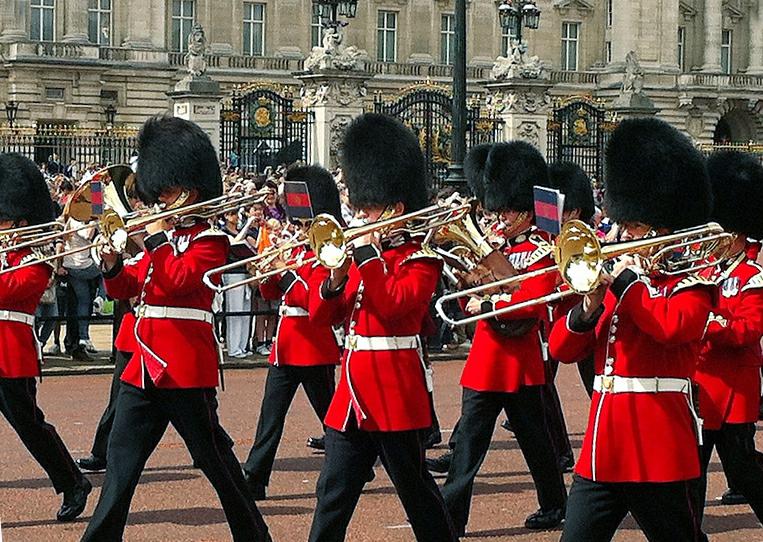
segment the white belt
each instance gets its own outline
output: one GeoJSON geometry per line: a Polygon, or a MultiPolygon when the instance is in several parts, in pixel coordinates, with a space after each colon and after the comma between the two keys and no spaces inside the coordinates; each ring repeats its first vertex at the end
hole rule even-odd
{"type": "Polygon", "coordinates": [[[0,310],[0,321],[8,321],[17,322],[25,324],[29,326],[34,326],[35,320],[35,316],[25,313],[7,310],[0,310]]]}
{"type": "Polygon", "coordinates": [[[289,306],[285,305],[280,305],[279,312],[281,316],[297,317],[304,316],[309,316],[309,312],[306,310],[300,307],[289,306]]]}
{"type": "Polygon", "coordinates": [[[374,336],[370,337],[355,335],[348,335],[345,339],[345,348],[355,351],[383,351],[396,350],[417,349],[419,345],[418,336],[393,336],[389,337],[381,336],[374,336]]]}
{"type": "Polygon", "coordinates": [[[629,377],[596,375],[594,381],[594,390],[603,393],[649,393],[678,392],[686,394],[690,394],[690,381],[687,379],[664,377],[629,377]]]}
{"type": "Polygon", "coordinates": [[[136,312],[137,318],[166,319],[192,320],[201,321],[211,324],[214,319],[212,312],[198,309],[188,308],[160,306],[138,305],[136,312]]]}

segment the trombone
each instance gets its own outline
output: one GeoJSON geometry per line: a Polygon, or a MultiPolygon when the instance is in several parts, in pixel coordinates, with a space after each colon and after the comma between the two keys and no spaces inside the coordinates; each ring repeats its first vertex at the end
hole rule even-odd
{"type": "Polygon", "coordinates": [[[665,235],[602,246],[594,231],[582,221],[572,220],[565,224],[555,242],[553,253],[555,264],[544,268],[444,295],[436,301],[435,307],[442,320],[451,325],[463,325],[513,312],[527,307],[554,302],[574,294],[583,295],[589,294],[600,285],[604,269],[615,259],[628,254],[655,251],[643,259],[646,265],[646,271],[671,276],[694,272],[704,268],[713,266],[723,259],[734,237],[725,231],[715,222],[665,235]],[[442,308],[444,303],[465,298],[498,288],[516,288],[525,281],[557,271],[569,289],[553,293],[483,313],[456,319],[449,317],[442,308]]]}
{"type": "Polygon", "coordinates": [[[368,234],[392,235],[398,233],[406,233],[410,235],[427,235],[427,240],[437,230],[449,224],[462,221],[471,209],[471,204],[459,202],[450,206],[434,205],[402,215],[384,218],[375,222],[356,227],[344,229],[334,217],[328,214],[319,214],[312,221],[305,238],[285,244],[251,257],[209,270],[203,275],[203,282],[217,293],[222,293],[238,287],[260,282],[289,270],[293,270],[307,263],[317,262],[329,269],[339,268],[345,263],[351,252],[349,245],[351,241],[368,234]],[[224,285],[216,285],[212,277],[245,266],[253,270],[252,275],[243,280],[224,285]],[[305,258],[304,253],[294,261],[284,265],[274,266],[274,262],[290,252],[308,248],[312,250],[313,256],[305,258]]]}

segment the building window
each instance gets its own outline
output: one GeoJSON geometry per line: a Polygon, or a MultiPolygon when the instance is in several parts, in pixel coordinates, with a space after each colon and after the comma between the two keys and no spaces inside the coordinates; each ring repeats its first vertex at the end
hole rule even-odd
{"type": "Polygon", "coordinates": [[[605,55],[606,63],[611,63],[612,61],[612,43],[608,40],[605,45],[606,45],[605,55]]]}
{"type": "Polygon", "coordinates": [[[515,26],[508,28],[504,28],[501,24],[501,41],[501,54],[506,57],[509,57],[511,54],[511,41],[517,39],[517,30],[515,26]]]}
{"type": "Polygon", "coordinates": [[[322,42],[324,34],[325,29],[322,24],[320,15],[316,13],[313,13],[311,23],[311,47],[315,47],[322,46],[322,42]]]}
{"type": "Polygon", "coordinates": [[[685,59],[686,51],[686,31],[685,27],[678,27],[677,42],[678,49],[677,53],[677,57],[680,71],[682,72],[686,71],[686,57],[685,59]]]}
{"type": "Polygon", "coordinates": [[[384,62],[396,62],[397,56],[397,13],[388,11],[379,11],[377,22],[377,60],[384,62]]]}
{"type": "Polygon", "coordinates": [[[731,30],[723,30],[722,34],[721,53],[721,71],[725,74],[731,74],[733,69],[732,62],[732,55],[733,47],[732,38],[733,38],[731,30]]]}
{"type": "Polygon", "coordinates": [[[252,56],[263,56],[265,49],[265,4],[250,2],[244,2],[244,21],[243,36],[244,54],[252,56]]]}
{"type": "Polygon", "coordinates": [[[455,31],[454,14],[443,14],[441,17],[441,62],[444,64],[452,64],[455,56],[455,31]]]}
{"type": "Polygon", "coordinates": [[[187,48],[187,38],[191,31],[194,20],[194,0],[173,0],[172,5],[172,50],[180,52],[186,52],[187,48]]]}
{"type": "Polygon", "coordinates": [[[111,45],[112,23],[112,9],[111,0],[89,0],[88,5],[88,36],[91,43],[102,45],[111,45]]]}
{"type": "Polygon", "coordinates": [[[568,22],[562,22],[562,40],[561,63],[561,69],[564,71],[577,71],[578,67],[578,40],[580,23],[568,22]]]}
{"type": "Polygon", "coordinates": [[[615,0],[607,0],[607,26],[608,28],[612,27],[613,23],[613,11],[614,13],[613,5],[613,1],[615,0]]]}
{"type": "Polygon", "coordinates": [[[31,0],[31,12],[30,31],[31,39],[37,41],[54,41],[55,0],[31,0]]]}

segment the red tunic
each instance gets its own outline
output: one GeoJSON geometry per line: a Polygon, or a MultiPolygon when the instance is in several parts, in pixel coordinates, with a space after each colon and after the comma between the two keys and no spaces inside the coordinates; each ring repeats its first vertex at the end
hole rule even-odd
{"type": "Polygon", "coordinates": [[[695,378],[700,387],[700,410],[706,429],[718,431],[723,423],[755,423],[758,418],[761,388],[760,368],[763,363],[760,340],[763,335],[763,268],[752,262],[743,253],[725,269],[712,274],[712,279],[719,284],[720,294],[717,305],[712,312],[726,320],[725,326],[715,320],[709,322],[695,378]]]}
{"type": "MultiPolygon", "coordinates": [[[[346,322],[349,342],[355,337],[414,337],[421,333],[422,323],[442,270],[441,261],[422,251],[419,242],[407,241],[401,245],[384,251],[381,255],[369,246],[357,248],[345,287],[332,297],[319,276],[313,276],[310,287],[310,317],[313,322],[328,323],[346,322]]],[[[360,429],[368,431],[402,431],[431,427],[430,403],[420,348],[413,347],[399,350],[362,350],[346,349],[343,356],[340,380],[325,420],[326,426],[344,432],[353,410],[360,429]]]]}
{"type": "MultiPolygon", "coordinates": [[[[593,330],[576,324],[579,305],[554,325],[550,338],[550,354],[564,363],[577,362],[594,351],[596,375],[609,374],[626,377],[669,377],[687,379],[692,375],[698,356],[705,324],[713,303],[714,289],[710,283],[694,276],[683,278],[639,278],[629,269],[621,274],[607,292],[602,312],[593,330]]],[[[595,391],[592,398],[589,420],[576,470],[577,474],[592,480],[604,482],[666,482],[692,479],[699,476],[698,443],[697,430],[687,395],[679,392],[639,393],[601,393],[595,391]]]]}
{"type": "MultiPolygon", "coordinates": [[[[548,318],[547,305],[539,304],[497,317],[503,323],[527,319],[536,319],[530,330],[520,336],[506,336],[490,322],[483,320],[477,323],[473,344],[464,367],[461,379],[461,386],[477,391],[490,392],[516,392],[523,386],[542,385],[546,383],[546,375],[541,327],[548,318]]],[[[554,266],[551,254],[552,245],[541,231],[528,236],[523,235],[513,240],[507,252],[508,259],[519,272],[527,272],[554,266]]],[[[500,296],[484,306],[482,310],[490,310],[546,295],[554,291],[559,274],[556,271],[522,282],[520,288],[508,296],[500,296]]]]}
{"type": "MultiPolygon", "coordinates": [[[[32,378],[40,375],[40,359],[39,348],[35,334],[34,327],[21,322],[0,319],[0,378],[32,378]]],[[[0,275],[0,311],[4,310],[22,313],[33,317],[42,296],[48,285],[52,272],[51,267],[45,264],[38,264],[0,275]]],[[[35,258],[30,248],[7,252],[1,263],[2,268],[11,267],[25,263],[35,258]]]]}
{"type": "MultiPolygon", "coordinates": [[[[148,241],[164,234],[156,234],[146,239],[147,246],[143,257],[118,266],[104,275],[106,288],[110,296],[117,299],[141,298],[142,304],[161,307],[187,308],[210,312],[214,295],[213,291],[203,285],[202,278],[205,272],[226,262],[229,238],[203,222],[187,228],[179,228],[169,233],[169,238],[157,245],[148,241]]],[[[218,347],[212,324],[203,321],[165,318],[144,318],[139,315],[135,327],[135,350],[122,376],[122,381],[137,387],[143,387],[143,376],[147,371],[158,388],[210,388],[218,385],[218,347]]]]}
{"type": "MultiPolygon", "coordinates": [[[[331,324],[327,323],[320,324],[311,322],[307,312],[309,308],[309,283],[320,284],[329,276],[328,270],[319,264],[314,262],[303,264],[294,271],[289,271],[260,284],[260,292],[264,298],[273,300],[282,298],[282,308],[269,361],[273,365],[310,366],[339,365],[340,351],[331,324]],[[291,309],[303,309],[305,315],[289,314],[302,311],[291,309]]],[[[308,251],[303,257],[307,259],[312,257],[312,252],[308,251]]]]}

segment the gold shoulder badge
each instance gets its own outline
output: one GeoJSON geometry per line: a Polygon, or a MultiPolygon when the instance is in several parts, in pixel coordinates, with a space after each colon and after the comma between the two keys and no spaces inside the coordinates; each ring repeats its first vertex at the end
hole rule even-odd
{"type": "Polygon", "coordinates": [[[763,269],[756,274],[742,287],[741,291],[744,292],[748,290],[755,289],[759,289],[763,288],[763,269]]]}
{"type": "Polygon", "coordinates": [[[538,235],[530,235],[530,240],[537,248],[529,254],[525,263],[525,268],[529,267],[543,258],[552,253],[553,249],[553,245],[538,235]]]}
{"type": "Polygon", "coordinates": [[[442,257],[435,252],[428,246],[422,246],[420,249],[412,253],[405,258],[401,263],[402,265],[410,261],[417,260],[425,259],[442,260],[442,257]]]}
{"type": "Polygon", "coordinates": [[[671,295],[681,291],[700,286],[711,286],[716,288],[717,284],[711,280],[707,279],[696,274],[690,274],[679,281],[673,288],[670,294],[671,295]]]}

